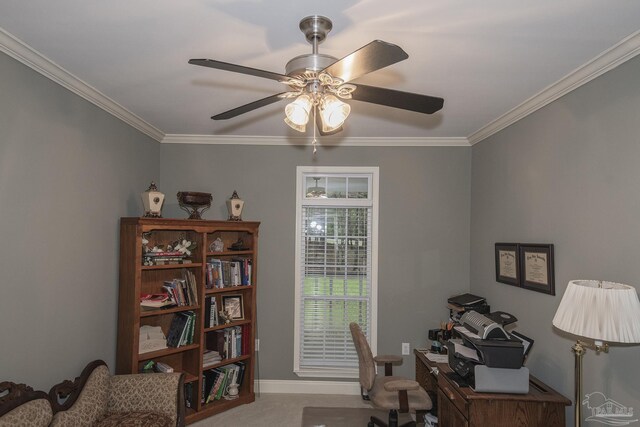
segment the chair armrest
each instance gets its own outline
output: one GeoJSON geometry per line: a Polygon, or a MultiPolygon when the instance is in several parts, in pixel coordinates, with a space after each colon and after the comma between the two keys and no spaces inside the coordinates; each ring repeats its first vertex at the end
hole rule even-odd
{"type": "Polygon", "coordinates": [[[391,376],[393,375],[392,371],[392,367],[393,363],[400,363],[404,360],[401,356],[393,355],[379,355],[374,357],[374,361],[379,364],[384,362],[385,368],[385,376],[391,376]]]}
{"type": "Polygon", "coordinates": [[[394,363],[394,362],[398,363],[403,361],[403,357],[396,355],[379,355],[374,357],[374,360],[378,363],[394,363]]]}
{"type": "Polygon", "coordinates": [[[420,388],[419,383],[415,381],[406,379],[400,379],[396,380],[389,381],[384,384],[384,389],[389,392],[398,391],[399,411],[401,413],[407,413],[409,409],[408,390],[416,390],[420,388]]]}
{"type": "Polygon", "coordinates": [[[390,381],[384,384],[385,390],[391,392],[395,391],[408,390],[406,391],[412,390],[416,390],[420,388],[419,383],[415,381],[406,379],[401,379],[397,380],[390,381]]]}
{"type": "Polygon", "coordinates": [[[154,373],[148,374],[116,375],[111,377],[111,387],[107,411],[109,413],[118,413],[138,411],[149,411],[164,414],[171,418],[179,426],[184,425],[184,374],[178,373],[154,373]]]}

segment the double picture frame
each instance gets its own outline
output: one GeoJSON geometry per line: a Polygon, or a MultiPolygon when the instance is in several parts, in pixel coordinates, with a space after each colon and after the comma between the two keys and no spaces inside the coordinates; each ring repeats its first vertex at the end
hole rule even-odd
{"type": "Polygon", "coordinates": [[[495,259],[496,281],[502,283],[551,295],[555,295],[554,267],[554,249],[553,244],[513,243],[495,243],[495,259]]]}

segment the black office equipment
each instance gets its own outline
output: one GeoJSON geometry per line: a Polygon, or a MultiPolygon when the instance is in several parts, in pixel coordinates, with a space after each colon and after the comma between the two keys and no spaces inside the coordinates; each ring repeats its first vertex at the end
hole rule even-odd
{"type": "Polygon", "coordinates": [[[463,307],[467,307],[471,306],[480,305],[486,302],[486,298],[478,296],[468,293],[457,295],[457,296],[450,297],[447,301],[449,303],[463,307]]]}
{"type": "Polygon", "coordinates": [[[523,345],[521,341],[516,339],[510,340],[477,339],[471,338],[469,340],[481,356],[480,360],[488,367],[493,368],[499,368],[518,369],[522,367],[524,359],[523,345]]]}
{"type": "Polygon", "coordinates": [[[509,339],[509,336],[500,324],[488,317],[475,311],[471,310],[464,313],[459,320],[460,324],[469,331],[477,335],[482,339],[509,339]]]}

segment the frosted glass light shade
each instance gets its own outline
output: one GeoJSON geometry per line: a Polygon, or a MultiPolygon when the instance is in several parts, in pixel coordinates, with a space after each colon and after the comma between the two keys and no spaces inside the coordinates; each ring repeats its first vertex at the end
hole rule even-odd
{"type": "Polygon", "coordinates": [[[309,119],[309,114],[312,104],[310,97],[305,94],[301,95],[285,107],[285,113],[286,117],[285,122],[293,128],[297,130],[301,127],[304,129],[309,119]],[[295,127],[291,125],[295,125],[295,127]]]}
{"type": "Polygon", "coordinates": [[[323,126],[323,131],[330,132],[339,128],[347,118],[350,112],[350,106],[332,95],[325,95],[320,105],[320,110],[323,126]]]}
{"type": "Polygon", "coordinates": [[[552,322],[557,328],[575,335],[605,342],[630,343],[640,343],[640,302],[635,288],[631,286],[613,282],[589,280],[574,280],[569,283],[554,317],[552,322]]]}

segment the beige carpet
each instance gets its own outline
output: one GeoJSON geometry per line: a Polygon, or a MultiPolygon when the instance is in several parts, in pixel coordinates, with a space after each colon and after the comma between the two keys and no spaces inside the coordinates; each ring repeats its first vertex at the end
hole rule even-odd
{"type": "Polygon", "coordinates": [[[289,394],[263,393],[256,397],[256,401],[250,404],[242,405],[225,412],[191,424],[194,427],[300,427],[302,422],[302,415],[304,407],[370,408],[369,404],[362,400],[360,396],[346,395],[300,394],[289,394]]]}
{"type": "MultiPolygon", "coordinates": [[[[341,408],[319,407],[305,407],[303,410],[302,422],[301,427],[350,427],[359,426],[366,427],[371,416],[374,415],[384,421],[388,420],[389,411],[384,411],[374,410],[370,408],[341,408]]],[[[402,414],[399,418],[399,425],[412,420],[409,414],[402,414]]]]}

